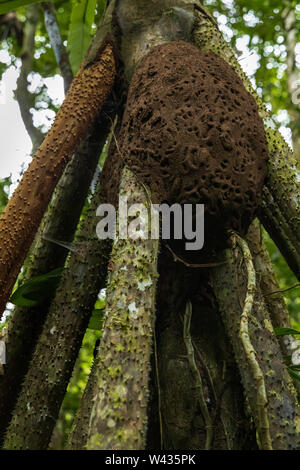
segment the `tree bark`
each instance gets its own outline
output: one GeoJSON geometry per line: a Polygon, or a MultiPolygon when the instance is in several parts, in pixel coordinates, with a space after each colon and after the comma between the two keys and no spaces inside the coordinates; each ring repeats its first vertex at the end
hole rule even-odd
{"type": "MultiPolygon", "coordinates": [[[[105,113],[106,107],[97,122],[91,136],[85,140],[68,165],[55,191],[51,202],[39,229],[31,255],[22,282],[26,282],[33,277],[47,273],[64,265],[68,253],[67,249],[46,239],[61,240],[67,243],[71,243],[94,172],[111,125],[110,120],[114,113],[107,109],[108,117],[105,113]]],[[[0,377],[0,443],[11,416],[21,385],[26,374],[31,357],[44,322],[52,299],[50,297],[37,307],[16,307],[8,321],[8,332],[7,337],[5,374],[0,377]]]]}
{"type": "Polygon", "coordinates": [[[236,235],[232,235],[233,249],[226,251],[227,264],[212,270],[212,280],[227,333],[231,341],[247,398],[249,402],[259,438],[261,448],[265,450],[295,450],[299,448],[300,442],[300,432],[299,428],[300,412],[297,402],[296,392],[283,361],[282,355],[273,328],[270,317],[257,282],[251,254],[246,242],[236,235]]]}
{"type": "MultiPolygon", "coordinates": [[[[123,239],[118,229],[110,261],[110,275],[108,280],[105,321],[97,362],[95,395],[93,401],[87,449],[140,450],[144,448],[146,439],[148,387],[155,315],[155,292],[157,277],[158,240],[150,239],[151,228],[148,216],[142,223],[146,222],[146,226],[140,226],[138,239],[127,238],[123,239]]],[[[134,175],[128,169],[123,170],[120,186],[120,196],[128,198],[128,209],[134,204],[144,204],[148,209],[151,202],[148,190],[138,183],[134,175]]],[[[122,226],[127,228],[127,222],[122,226]]],[[[119,212],[119,222],[121,217],[119,212]]]]}
{"type": "Polygon", "coordinates": [[[12,420],[7,430],[4,446],[5,449],[47,449],[59,411],[81,344],[83,336],[100,289],[105,286],[106,270],[111,245],[110,240],[99,240],[96,234],[96,227],[97,223],[96,210],[101,202],[100,180],[85,218],[74,243],[69,259],[50,309],[17,401],[12,420]]]}
{"type": "Polygon", "coordinates": [[[98,58],[94,62],[82,66],[78,74],[74,79],[64,102],[59,111],[52,127],[1,216],[0,223],[0,311],[3,311],[31,243],[37,230],[54,189],[62,173],[72,154],[80,142],[86,135],[109,95],[113,87],[115,76],[115,62],[112,47],[108,42],[105,46],[101,45],[98,58]]]}

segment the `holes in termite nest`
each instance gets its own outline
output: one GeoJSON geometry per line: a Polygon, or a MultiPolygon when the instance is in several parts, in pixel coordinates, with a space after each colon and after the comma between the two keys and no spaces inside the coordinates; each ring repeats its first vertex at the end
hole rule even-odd
{"type": "Polygon", "coordinates": [[[127,129],[122,136],[121,148],[128,166],[137,168],[139,173],[155,194],[155,199],[160,201],[173,191],[172,198],[176,196],[178,201],[206,203],[206,213],[225,221],[226,226],[230,227],[231,222],[241,225],[242,217],[250,219],[260,201],[262,187],[266,171],[267,147],[261,120],[258,115],[255,103],[245,90],[241,81],[231,67],[214,54],[201,52],[192,45],[184,42],[173,42],[155,48],[140,64],[132,78],[122,128],[127,129]],[[149,84],[145,79],[140,87],[140,76],[149,77],[149,84]],[[237,212],[240,204],[240,214],[233,214],[233,204],[237,212]],[[142,149],[136,153],[130,152],[133,147],[142,149]],[[150,148],[152,153],[147,152],[144,147],[150,148]],[[165,182],[160,186],[159,178],[165,182]],[[143,166],[150,165],[149,171],[143,166]],[[155,155],[155,161],[151,154],[155,155]]]}

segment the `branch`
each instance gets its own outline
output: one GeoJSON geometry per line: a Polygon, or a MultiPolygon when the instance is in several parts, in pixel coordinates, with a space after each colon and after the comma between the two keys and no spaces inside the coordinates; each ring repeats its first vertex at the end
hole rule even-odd
{"type": "Polygon", "coordinates": [[[87,444],[89,428],[89,424],[93,403],[93,397],[95,396],[97,383],[96,382],[96,374],[97,362],[95,358],[94,360],[85,390],[81,400],[79,408],[76,414],[70,434],[68,439],[67,450],[83,450],[87,444]]]}
{"type": "Polygon", "coordinates": [[[27,8],[25,27],[24,25],[24,32],[23,45],[21,53],[22,66],[21,67],[20,74],[17,80],[17,87],[15,92],[15,96],[17,100],[25,127],[32,141],[33,153],[34,153],[43,140],[43,133],[36,128],[33,124],[33,119],[30,109],[34,107],[34,97],[28,90],[28,76],[32,69],[33,59],[35,47],[35,36],[37,24],[39,20],[39,9],[38,5],[32,5],[27,8]]]}
{"type": "MultiPolygon", "coordinates": [[[[136,239],[115,239],[110,263],[111,269],[107,290],[106,318],[97,361],[96,376],[96,388],[91,415],[89,436],[87,448],[95,450],[105,449],[128,450],[139,450],[145,447],[147,420],[147,406],[149,391],[150,360],[152,351],[155,314],[155,292],[157,277],[158,240],[149,239],[150,227],[141,229],[143,238],[136,239]]],[[[149,202],[148,195],[143,186],[139,184],[131,172],[125,169],[121,177],[120,196],[128,196],[128,207],[135,203],[144,204],[147,208],[149,202]]]]}
{"type": "Polygon", "coordinates": [[[61,72],[64,81],[64,85],[65,93],[67,92],[71,83],[73,78],[73,74],[69,60],[69,57],[65,47],[64,47],[59,28],[56,15],[55,8],[52,2],[42,2],[44,13],[45,26],[49,36],[50,41],[56,60],[61,72]]]}

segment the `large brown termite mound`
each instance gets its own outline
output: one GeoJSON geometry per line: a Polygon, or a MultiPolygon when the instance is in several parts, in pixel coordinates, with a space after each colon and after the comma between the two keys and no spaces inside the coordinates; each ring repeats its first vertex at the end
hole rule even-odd
{"type": "Polygon", "coordinates": [[[118,150],[115,156],[108,160],[104,173],[109,200],[113,202],[121,167],[125,164],[146,184],[151,188],[153,202],[184,203],[205,203],[206,240],[218,241],[229,228],[244,234],[255,216],[261,201],[263,184],[267,171],[267,145],[263,125],[254,99],[245,89],[241,80],[235,72],[224,60],[212,53],[201,51],[189,43],[178,41],[156,47],[144,58],[133,75],[128,94],[127,103],[120,132],[118,136],[118,150]]]}

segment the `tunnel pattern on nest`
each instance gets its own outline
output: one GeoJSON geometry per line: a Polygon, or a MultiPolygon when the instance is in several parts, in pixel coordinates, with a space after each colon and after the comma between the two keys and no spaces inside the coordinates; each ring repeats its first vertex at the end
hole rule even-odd
{"type": "Polygon", "coordinates": [[[156,47],[144,58],[133,75],[128,94],[126,107],[118,140],[119,149],[116,157],[108,160],[106,183],[110,201],[113,200],[120,167],[126,163],[151,190],[153,202],[205,203],[206,234],[220,236],[220,230],[234,229],[244,234],[255,215],[261,199],[263,183],[267,172],[267,145],[263,124],[253,97],[246,91],[241,80],[233,69],[221,58],[212,53],[201,51],[189,43],[178,41],[156,47]]]}

